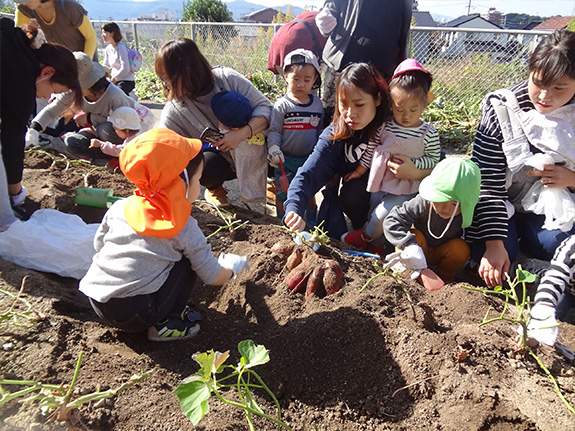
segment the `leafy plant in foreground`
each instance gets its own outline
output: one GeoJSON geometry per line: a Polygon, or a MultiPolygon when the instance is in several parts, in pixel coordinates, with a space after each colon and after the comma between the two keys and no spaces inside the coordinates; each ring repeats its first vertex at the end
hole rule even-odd
{"type": "Polygon", "coordinates": [[[71,383],[68,385],[47,384],[30,380],[12,380],[8,379],[0,380],[0,406],[14,399],[22,397],[26,397],[22,402],[30,402],[39,401],[42,413],[46,414],[54,412],[57,416],[58,420],[67,420],[72,410],[81,408],[85,404],[90,402],[112,397],[122,391],[147,378],[151,373],[151,371],[137,375],[132,376],[128,382],[124,383],[117,388],[101,392],[99,390],[73,399],[73,391],[79,374],[83,353],[80,351],[71,383]],[[26,388],[11,393],[5,392],[3,386],[12,385],[27,386],[26,388]]]}
{"type": "Polygon", "coordinates": [[[187,377],[173,392],[178,396],[184,413],[194,425],[198,424],[203,417],[209,412],[209,399],[212,394],[218,399],[226,404],[243,409],[251,431],[255,431],[252,415],[258,415],[275,423],[280,431],[281,428],[292,431],[290,427],[281,420],[281,408],[276,398],[257,373],[251,367],[267,363],[269,359],[269,351],[262,345],[257,345],[251,340],[244,340],[237,345],[242,358],[237,366],[229,365],[224,365],[229,355],[229,351],[222,353],[211,350],[201,353],[197,353],[192,357],[200,366],[198,372],[187,377]],[[265,390],[275,403],[277,411],[276,417],[266,414],[257,403],[251,391],[253,388],[265,390]],[[236,388],[240,402],[224,398],[220,390],[236,388]],[[228,375],[218,378],[226,369],[232,371],[228,375]]]}
{"type": "Polygon", "coordinates": [[[27,325],[20,322],[25,321],[33,323],[43,320],[45,317],[40,313],[34,311],[31,303],[25,299],[21,297],[26,279],[30,276],[25,276],[22,281],[20,291],[16,294],[0,289],[0,305],[8,298],[13,299],[12,303],[8,309],[0,313],[0,326],[6,326],[10,325],[28,329],[27,325]],[[24,309],[21,311],[22,305],[24,309]]]}
{"type": "Polygon", "coordinates": [[[523,353],[528,353],[537,363],[552,382],[559,397],[571,413],[575,415],[575,410],[570,404],[564,396],[555,378],[537,355],[533,351],[529,346],[527,342],[527,329],[530,318],[529,298],[526,292],[526,284],[534,282],[537,276],[524,270],[519,266],[514,280],[507,279],[509,287],[496,286],[493,290],[485,289],[462,285],[462,287],[468,290],[482,293],[486,295],[499,295],[505,297],[505,303],[502,312],[496,317],[488,318],[492,307],[489,306],[484,318],[478,326],[483,326],[496,321],[505,321],[521,325],[519,350],[523,353]],[[510,300],[512,300],[517,311],[517,317],[510,317],[507,313],[510,300]],[[518,285],[521,285],[522,294],[518,297],[517,290],[518,285]]]}
{"type": "Polygon", "coordinates": [[[232,213],[222,208],[215,206],[213,206],[219,215],[222,219],[224,221],[225,225],[217,227],[219,228],[205,238],[208,239],[214,236],[222,230],[229,230],[231,239],[233,239],[236,230],[245,225],[250,221],[248,220],[244,221],[237,219],[236,213],[232,213]]]}

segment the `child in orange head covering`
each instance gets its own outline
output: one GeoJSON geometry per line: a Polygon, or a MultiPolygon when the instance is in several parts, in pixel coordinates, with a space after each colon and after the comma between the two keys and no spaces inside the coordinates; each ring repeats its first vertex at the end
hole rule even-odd
{"type": "Polygon", "coordinates": [[[115,202],[104,217],[94,239],[96,252],[91,267],[80,283],[80,290],[88,296],[96,313],[109,324],[130,332],[148,330],[148,339],[155,341],[168,341],[193,337],[199,330],[200,315],[186,305],[197,276],[207,285],[222,285],[248,265],[246,257],[223,253],[217,260],[212,254],[210,246],[191,213],[191,203],[198,198],[203,167],[202,143],[198,140],[185,138],[168,129],[153,129],[138,136],[120,153],[120,167],[124,173],[137,187],[132,197],[115,202]]]}

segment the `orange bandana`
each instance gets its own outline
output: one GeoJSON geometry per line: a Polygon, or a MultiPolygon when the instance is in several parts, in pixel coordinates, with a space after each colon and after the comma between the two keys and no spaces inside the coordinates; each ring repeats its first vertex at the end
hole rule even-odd
{"type": "Polygon", "coordinates": [[[134,195],[127,199],[124,212],[128,224],[138,233],[144,235],[163,238],[173,237],[181,231],[187,222],[191,211],[191,206],[186,197],[185,192],[186,188],[184,182],[179,175],[184,171],[190,161],[200,153],[202,144],[200,140],[185,138],[168,129],[153,129],[134,138],[122,151],[119,158],[120,166],[126,177],[137,186],[134,195]]]}

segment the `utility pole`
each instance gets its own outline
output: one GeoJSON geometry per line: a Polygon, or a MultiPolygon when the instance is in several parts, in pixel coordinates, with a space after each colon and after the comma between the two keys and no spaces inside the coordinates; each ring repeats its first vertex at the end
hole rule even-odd
{"type": "Polygon", "coordinates": [[[471,1],[472,0],[469,0],[468,4],[468,8],[467,15],[470,15],[471,1]]]}

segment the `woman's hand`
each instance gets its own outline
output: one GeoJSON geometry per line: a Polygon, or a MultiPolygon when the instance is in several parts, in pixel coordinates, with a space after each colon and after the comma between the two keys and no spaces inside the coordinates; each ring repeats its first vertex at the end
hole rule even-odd
{"type": "Polygon", "coordinates": [[[81,111],[76,114],[75,114],[73,118],[78,127],[86,127],[89,125],[88,120],[88,114],[85,112],[81,111]]]}
{"type": "Polygon", "coordinates": [[[573,191],[575,191],[575,172],[572,171],[564,167],[555,165],[550,165],[546,164],[544,170],[534,169],[528,173],[528,175],[541,177],[540,180],[546,188],[569,188],[573,191]]]}
{"type": "Polygon", "coordinates": [[[389,169],[397,178],[402,179],[420,180],[426,177],[431,171],[431,169],[426,169],[422,170],[418,169],[410,158],[405,156],[399,155],[393,155],[387,163],[389,169]]]}
{"type": "Polygon", "coordinates": [[[352,171],[350,172],[344,176],[344,182],[347,182],[353,179],[360,178],[361,176],[362,175],[358,172],[356,171],[352,171]]]}
{"type": "Polygon", "coordinates": [[[226,152],[233,150],[237,148],[241,141],[247,139],[245,132],[241,129],[237,130],[231,130],[226,133],[221,139],[217,141],[216,145],[217,149],[221,151],[226,152]]]}
{"type": "Polygon", "coordinates": [[[288,228],[294,231],[299,232],[305,230],[306,224],[305,220],[301,216],[297,214],[293,211],[289,211],[286,216],[284,222],[288,228]]]}
{"type": "Polygon", "coordinates": [[[509,257],[502,240],[485,241],[486,250],[481,260],[478,272],[480,276],[485,282],[490,289],[502,284],[503,278],[508,274],[510,263],[509,257]]]}
{"type": "Polygon", "coordinates": [[[89,148],[100,148],[103,142],[96,138],[93,139],[91,139],[89,148]]]}

